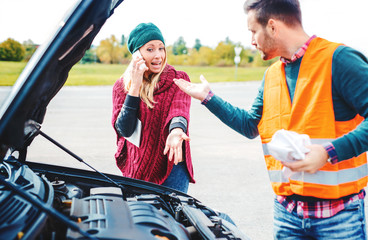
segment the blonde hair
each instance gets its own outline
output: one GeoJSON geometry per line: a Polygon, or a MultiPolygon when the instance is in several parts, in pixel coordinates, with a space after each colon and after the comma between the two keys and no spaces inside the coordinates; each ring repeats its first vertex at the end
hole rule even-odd
{"type": "MultiPolygon", "coordinates": [[[[156,103],[153,98],[154,91],[156,90],[157,83],[159,82],[161,73],[162,73],[167,63],[167,59],[166,48],[165,49],[165,56],[164,63],[159,73],[155,73],[150,75],[149,78],[147,78],[143,76],[143,79],[142,84],[140,88],[140,97],[145,104],[146,104],[148,108],[154,108],[154,104],[156,103]]],[[[132,60],[125,71],[122,76],[123,77],[124,87],[127,92],[128,92],[131,86],[131,74],[133,67],[133,60],[132,60]]]]}

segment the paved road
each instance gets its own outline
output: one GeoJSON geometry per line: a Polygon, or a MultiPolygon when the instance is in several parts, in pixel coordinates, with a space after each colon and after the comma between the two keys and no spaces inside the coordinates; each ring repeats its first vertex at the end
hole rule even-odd
{"type": "MultiPolygon", "coordinates": [[[[248,234],[252,239],[263,240],[272,239],[272,215],[273,195],[266,172],[259,139],[249,140],[224,125],[196,100],[192,100],[190,132],[196,184],[191,184],[188,193],[211,207],[227,213],[231,216],[244,233],[248,234]]],[[[112,86],[102,87],[64,87],[49,105],[42,129],[47,134],[81,157],[86,161],[101,171],[120,175],[113,157],[116,147],[115,142],[116,138],[110,122],[112,108],[111,95],[112,86]]],[[[257,91],[259,81],[244,83],[221,83],[211,84],[213,91],[239,107],[246,108],[250,106],[257,91]]],[[[85,168],[84,166],[41,137],[34,140],[29,150],[29,160],[60,164],[73,167],[85,168]]],[[[1,97],[9,88],[2,87],[0,91],[1,97]]]]}
{"type": "MultiPolygon", "coordinates": [[[[274,195],[269,183],[259,138],[253,140],[249,140],[224,125],[196,100],[192,100],[190,132],[196,184],[191,184],[188,193],[211,207],[227,213],[231,216],[243,232],[253,239],[262,240],[272,239],[273,199],[274,195]]],[[[101,171],[120,175],[120,171],[116,167],[114,159],[116,137],[110,122],[112,108],[111,97],[112,85],[102,87],[64,87],[49,105],[42,129],[47,134],[81,157],[87,162],[101,171]]],[[[233,104],[242,108],[249,108],[256,94],[260,81],[241,83],[221,83],[211,84],[213,91],[233,104]]],[[[86,167],[41,137],[37,137],[32,144],[29,150],[29,160],[63,165],[73,167],[84,168],[86,167]]],[[[0,87],[0,104],[5,94],[10,88],[0,87]]]]}

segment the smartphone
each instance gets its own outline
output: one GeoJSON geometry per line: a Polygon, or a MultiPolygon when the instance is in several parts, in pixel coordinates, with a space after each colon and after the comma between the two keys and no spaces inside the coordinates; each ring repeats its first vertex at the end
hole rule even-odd
{"type": "MultiPolygon", "coordinates": [[[[133,59],[138,57],[143,58],[139,50],[135,51],[137,52],[134,52],[132,56],[133,56],[133,59]]],[[[142,70],[147,66],[145,64],[141,64],[140,67],[141,71],[142,70]]]]}

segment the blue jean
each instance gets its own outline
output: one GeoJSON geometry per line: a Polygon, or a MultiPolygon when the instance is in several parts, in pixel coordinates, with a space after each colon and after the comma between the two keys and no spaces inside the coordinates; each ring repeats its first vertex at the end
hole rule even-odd
{"type": "Polygon", "coordinates": [[[293,239],[324,239],[328,240],[335,239],[363,240],[367,239],[365,221],[364,200],[359,200],[349,204],[346,208],[330,218],[301,218],[297,216],[296,211],[289,213],[275,198],[274,209],[274,239],[280,239],[284,240],[293,239]]]}
{"type": "Polygon", "coordinates": [[[172,188],[178,190],[182,192],[187,193],[189,184],[189,174],[186,166],[186,162],[184,161],[173,166],[173,168],[170,174],[166,180],[161,184],[164,186],[172,188]]]}

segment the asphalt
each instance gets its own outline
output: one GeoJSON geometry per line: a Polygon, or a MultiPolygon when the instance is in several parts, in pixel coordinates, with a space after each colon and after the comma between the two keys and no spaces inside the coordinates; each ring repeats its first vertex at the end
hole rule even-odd
{"type": "MultiPolygon", "coordinates": [[[[190,184],[188,193],[214,209],[227,213],[235,222],[240,229],[252,239],[263,240],[272,239],[273,206],[274,196],[268,178],[259,138],[249,140],[226,126],[195,99],[193,98],[191,108],[190,131],[192,156],[194,167],[196,184],[190,184]]],[[[116,148],[116,137],[111,124],[112,103],[111,98],[112,86],[105,86],[101,87],[64,87],[49,104],[42,128],[44,132],[76,154],[97,169],[103,172],[122,175],[115,164],[114,155],[116,148]]],[[[210,85],[214,92],[229,102],[241,108],[249,109],[257,92],[260,81],[239,83],[214,83],[210,85]]],[[[43,138],[38,136],[34,141],[28,151],[28,160],[87,169],[86,167],[43,138]]],[[[10,88],[0,86],[0,103],[10,88]]]]}

